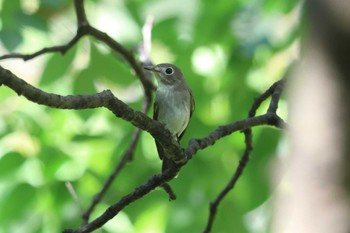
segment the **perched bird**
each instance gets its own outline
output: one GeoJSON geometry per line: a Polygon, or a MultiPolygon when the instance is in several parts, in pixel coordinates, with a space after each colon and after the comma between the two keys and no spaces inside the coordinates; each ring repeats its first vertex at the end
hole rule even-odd
{"type": "MultiPolygon", "coordinates": [[[[154,71],[158,84],[155,98],[153,119],[158,121],[163,124],[171,132],[175,139],[179,142],[187,127],[195,107],[195,104],[191,89],[189,87],[186,83],[185,79],[180,69],[172,64],[164,63],[153,66],[143,67],[147,70],[154,71]]],[[[160,158],[163,160],[162,171],[164,171],[168,168],[171,161],[167,155],[166,157],[164,150],[160,144],[156,141],[157,150],[160,158]]]]}

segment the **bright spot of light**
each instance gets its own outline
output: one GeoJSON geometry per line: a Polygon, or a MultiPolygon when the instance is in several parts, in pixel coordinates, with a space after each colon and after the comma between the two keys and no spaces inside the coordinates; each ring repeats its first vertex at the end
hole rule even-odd
{"type": "Polygon", "coordinates": [[[200,0],[190,0],[192,1],[184,0],[179,0],[175,1],[171,0],[157,0],[153,1],[149,1],[144,5],[144,9],[140,12],[143,12],[143,18],[145,18],[149,15],[153,15],[155,18],[155,24],[176,18],[177,19],[175,25],[178,37],[178,39],[185,43],[191,41],[195,22],[199,14],[201,7],[200,8],[201,2],[200,0]]]}
{"type": "Polygon", "coordinates": [[[132,17],[125,8],[125,6],[117,1],[115,2],[111,1],[101,5],[102,6],[95,6],[94,10],[94,14],[97,15],[95,22],[96,27],[105,32],[112,37],[121,42],[128,41],[128,42],[133,41],[138,41],[140,36],[140,29],[132,17]]]}
{"type": "Polygon", "coordinates": [[[213,77],[217,75],[224,70],[226,61],[225,56],[225,54],[222,48],[222,47],[215,45],[216,46],[206,47],[200,47],[195,50],[192,56],[192,62],[193,68],[195,72],[206,77],[213,77]]]}
{"type": "Polygon", "coordinates": [[[256,233],[268,232],[268,224],[271,218],[271,201],[269,200],[264,203],[255,209],[251,211],[245,215],[244,220],[246,226],[249,230],[249,232],[256,233]]]}
{"type": "Polygon", "coordinates": [[[32,0],[30,1],[21,1],[21,7],[23,11],[27,14],[32,14],[36,12],[39,8],[40,2],[39,4],[39,0],[32,0]]]}
{"type": "MultiPolygon", "coordinates": [[[[103,229],[107,230],[109,232],[135,232],[131,221],[129,217],[126,213],[122,212],[119,212],[117,216],[113,218],[113,219],[103,226],[103,229]]],[[[107,209],[107,206],[106,207],[107,209]]]]}

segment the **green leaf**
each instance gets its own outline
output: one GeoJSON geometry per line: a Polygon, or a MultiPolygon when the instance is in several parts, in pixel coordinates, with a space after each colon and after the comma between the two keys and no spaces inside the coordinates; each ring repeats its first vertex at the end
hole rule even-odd
{"type": "Polygon", "coordinates": [[[35,200],[36,196],[37,193],[35,188],[34,188],[28,184],[18,184],[20,185],[16,185],[13,189],[6,193],[1,195],[4,195],[4,197],[0,199],[0,222],[3,222],[11,219],[15,219],[25,213],[29,211],[31,211],[30,207],[35,200]]]}
{"type": "Polygon", "coordinates": [[[24,162],[25,161],[24,157],[17,153],[13,152],[6,154],[0,159],[0,178],[12,176],[16,175],[15,174],[24,162]]]}
{"type": "Polygon", "coordinates": [[[132,75],[130,66],[118,57],[115,53],[110,51],[102,52],[96,45],[92,44],[91,47],[91,58],[90,67],[91,71],[95,74],[97,79],[107,79],[116,83],[124,85],[128,85],[135,80],[135,76],[132,75]]]}
{"type": "Polygon", "coordinates": [[[158,23],[154,26],[153,35],[151,35],[155,38],[161,38],[161,41],[166,41],[167,46],[168,45],[175,44],[178,40],[178,35],[176,29],[177,21],[175,18],[172,18],[165,20],[158,23]]]}
{"type": "Polygon", "coordinates": [[[300,3],[300,1],[294,0],[283,1],[265,0],[263,5],[263,9],[267,12],[278,12],[287,13],[293,9],[297,3],[300,3]]]}
{"type": "Polygon", "coordinates": [[[1,30],[0,37],[0,38],[2,42],[6,49],[7,49],[10,51],[12,51],[20,45],[23,40],[21,33],[17,30],[8,28],[4,28],[1,30]]]}
{"type": "Polygon", "coordinates": [[[72,47],[65,55],[63,55],[59,53],[54,53],[50,58],[45,66],[45,69],[42,76],[40,81],[41,85],[48,85],[52,84],[57,81],[64,76],[69,69],[71,69],[72,62],[75,56],[77,49],[76,47],[72,47]]]}
{"type": "Polygon", "coordinates": [[[40,0],[40,2],[41,6],[48,7],[48,8],[57,9],[61,8],[67,4],[68,2],[68,0],[53,0],[55,1],[49,0],[40,0]]]}
{"type": "Polygon", "coordinates": [[[262,129],[258,135],[254,130],[254,135],[253,139],[254,149],[251,155],[252,158],[247,167],[244,178],[250,183],[251,191],[251,199],[248,203],[247,209],[253,209],[257,207],[267,200],[271,194],[269,178],[271,174],[269,170],[271,160],[275,155],[276,148],[280,137],[282,132],[271,128],[267,127],[262,129]]]}
{"type": "MultiPolygon", "coordinates": [[[[13,0],[11,1],[3,1],[0,17],[1,19],[2,29],[3,31],[5,27],[7,29],[16,29],[18,32],[20,27],[17,26],[19,22],[16,20],[16,16],[17,16],[24,13],[21,12],[21,8],[20,1],[18,0],[13,0]]],[[[1,33],[0,35],[2,34],[2,30],[1,33]]]]}
{"type": "Polygon", "coordinates": [[[97,75],[95,70],[90,67],[87,67],[89,68],[83,70],[77,75],[75,77],[73,89],[74,94],[92,94],[96,93],[96,89],[95,87],[94,80],[96,80],[97,75]]]}
{"type": "Polygon", "coordinates": [[[117,56],[113,53],[109,52],[103,52],[94,45],[92,43],[91,48],[90,62],[88,67],[80,72],[76,77],[74,83],[74,94],[91,94],[97,92],[95,85],[97,82],[108,81],[104,84],[108,85],[108,82],[114,83],[119,85],[126,86],[132,83],[135,79],[131,72],[130,66],[120,61],[117,56]]]}
{"type": "Polygon", "coordinates": [[[47,182],[57,181],[55,178],[55,174],[60,167],[61,166],[67,161],[70,159],[65,153],[55,148],[49,146],[45,146],[40,154],[40,159],[42,162],[43,166],[43,170],[44,176],[47,182]]]}
{"type": "Polygon", "coordinates": [[[19,14],[17,18],[21,23],[23,26],[27,26],[35,28],[42,31],[48,31],[48,22],[42,18],[36,15],[31,15],[19,14]]]}

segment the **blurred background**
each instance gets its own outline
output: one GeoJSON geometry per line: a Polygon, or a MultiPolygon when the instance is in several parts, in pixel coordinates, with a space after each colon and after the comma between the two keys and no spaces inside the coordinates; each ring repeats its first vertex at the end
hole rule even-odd
{"type": "MultiPolygon", "coordinates": [[[[299,56],[299,48],[302,2],[294,0],[286,1],[262,0],[215,1],[205,0],[99,0],[85,0],[87,17],[91,24],[106,33],[131,50],[142,43],[142,27],[148,15],[154,17],[151,58],[155,64],[166,62],[173,63],[180,67],[193,91],[196,102],[196,110],[181,143],[186,148],[189,139],[203,137],[219,126],[245,118],[254,99],[283,76],[289,64],[299,56]]],[[[15,232],[60,232],[65,228],[75,228],[81,225],[80,208],[86,210],[95,194],[99,191],[130,142],[134,127],[128,123],[116,118],[106,109],[81,110],[77,111],[53,109],[38,105],[18,96],[9,88],[1,86],[0,94],[0,233],[15,232]],[[77,193],[81,208],[72,198],[65,185],[69,180],[77,193]]],[[[198,152],[182,170],[178,177],[170,183],[177,195],[177,200],[169,203],[167,194],[162,190],[158,189],[124,209],[119,215],[107,223],[101,232],[122,233],[156,233],[201,232],[205,227],[208,216],[209,204],[224,187],[234,172],[245,146],[243,133],[236,133],[222,139],[213,146],[198,152]]],[[[29,83],[46,91],[63,95],[76,94],[89,94],[108,89],[134,109],[140,110],[144,98],[141,84],[124,61],[104,44],[85,36],[80,42],[65,54],[46,54],[26,62],[16,59],[0,61],[1,65],[29,83]]],[[[237,184],[220,206],[212,232],[219,233],[268,233],[273,209],[272,202],[278,179],[272,171],[276,165],[283,166],[283,153],[286,149],[281,131],[268,127],[258,127],[253,129],[254,148],[250,162],[237,184]]],[[[77,24],[72,0],[0,0],[0,55],[11,53],[32,53],[45,47],[66,44],[75,34],[77,24]]],[[[125,167],[93,214],[92,219],[98,216],[110,205],[160,171],[161,163],[157,154],[153,138],[147,133],[143,133],[137,147],[134,160],[125,167]]],[[[287,119],[287,106],[282,98],[278,113],[282,118],[287,119]]],[[[269,103],[265,103],[258,113],[263,113],[269,103]]]]}

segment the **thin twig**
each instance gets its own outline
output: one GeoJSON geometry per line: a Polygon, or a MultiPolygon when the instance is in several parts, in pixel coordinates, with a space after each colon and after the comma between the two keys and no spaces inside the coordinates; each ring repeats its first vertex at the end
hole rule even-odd
{"type": "Polygon", "coordinates": [[[80,38],[85,35],[85,34],[84,30],[82,30],[74,36],[67,44],[58,46],[47,47],[40,50],[31,54],[22,54],[16,53],[8,54],[1,56],[0,55],[0,60],[16,58],[17,59],[22,59],[25,61],[29,60],[44,54],[49,53],[59,52],[62,54],[64,54],[79,41],[80,38]]]}
{"type": "Polygon", "coordinates": [[[176,200],[176,195],[172,188],[171,187],[168,183],[165,183],[161,185],[161,186],[168,195],[169,197],[169,201],[176,200]]]}
{"type": "Polygon", "coordinates": [[[144,70],[136,60],[132,53],[131,53],[120,44],[112,38],[105,33],[93,27],[89,26],[88,30],[88,34],[92,36],[98,40],[103,42],[113,50],[117,52],[123,57],[125,61],[129,63],[129,64],[133,69],[145,88],[145,92],[149,92],[151,93],[155,88],[154,83],[150,81],[150,80],[146,78],[144,70]]]}
{"type": "Polygon", "coordinates": [[[276,113],[277,111],[278,105],[282,92],[283,91],[286,80],[287,79],[282,79],[274,84],[275,87],[273,92],[271,96],[271,99],[269,107],[267,111],[267,112],[272,113],[276,113]]]}
{"type": "MultiPolygon", "coordinates": [[[[248,115],[250,117],[255,116],[256,114],[257,109],[259,108],[262,103],[263,102],[271,96],[278,92],[278,95],[279,97],[283,89],[285,81],[285,78],[276,82],[271,86],[262,94],[254,100],[253,104],[250,109],[248,115]]],[[[277,106],[275,106],[275,108],[268,111],[270,113],[276,113],[277,109],[277,106]],[[272,111],[273,110],[275,111],[272,111]]]]}
{"type": "Polygon", "coordinates": [[[77,193],[76,193],[74,188],[71,182],[67,181],[66,180],[65,185],[68,191],[72,197],[74,201],[75,201],[81,212],[82,214],[83,210],[81,204],[79,201],[79,199],[77,193]]]}
{"type": "Polygon", "coordinates": [[[142,31],[143,41],[142,45],[138,46],[137,50],[138,50],[140,56],[139,59],[143,64],[148,65],[152,65],[151,58],[150,60],[150,55],[152,44],[152,32],[154,20],[154,17],[152,16],[147,16],[146,20],[142,28],[142,31]]]}

